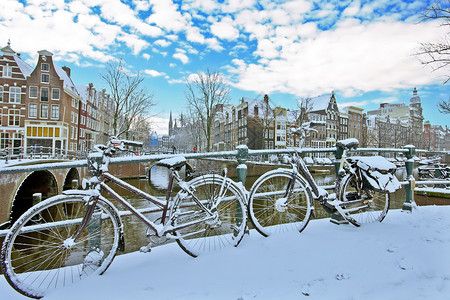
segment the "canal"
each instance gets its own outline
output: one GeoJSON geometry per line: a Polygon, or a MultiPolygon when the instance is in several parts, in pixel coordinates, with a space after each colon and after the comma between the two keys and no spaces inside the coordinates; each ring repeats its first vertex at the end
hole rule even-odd
{"type": "MultiPolygon", "coordinates": [[[[149,237],[146,236],[146,226],[134,216],[128,216],[123,218],[126,245],[125,249],[125,253],[132,252],[139,250],[141,246],[146,246],[149,242],[149,237]]],[[[152,195],[159,196],[162,200],[165,196],[168,182],[168,173],[167,169],[154,166],[151,171],[151,183],[147,178],[137,179],[129,179],[127,182],[152,195]]],[[[439,198],[415,195],[415,200],[418,205],[450,205],[450,199],[439,198]]],[[[390,209],[401,209],[405,200],[405,192],[403,188],[391,195],[390,209]]],[[[334,170],[328,174],[324,174],[316,173],[312,175],[320,186],[334,185],[335,179],[334,170]]],[[[149,203],[145,200],[139,199],[132,194],[118,188],[117,191],[138,208],[143,208],[148,207],[149,203]]],[[[315,203],[315,218],[328,218],[331,216],[324,211],[322,207],[317,203],[315,203]]],[[[402,182],[406,176],[406,172],[405,168],[399,168],[396,175],[402,182]]],[[[249,190],[258,176],[249,176],[246,181],[246,188],[249,190]]],[[[161,213],[154,213],[150,218],[156,218],[161,213]]],[[[124,210],[119,205],[118,210],[124,210]]],[[[236,181],[238,178],[231,178],[236,181]]]]}

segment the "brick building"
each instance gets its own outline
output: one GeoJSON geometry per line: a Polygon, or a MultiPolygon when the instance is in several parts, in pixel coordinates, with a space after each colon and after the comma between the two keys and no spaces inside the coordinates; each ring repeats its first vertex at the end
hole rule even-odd
{"type": "Polygon", "coordinates": [[[19,53],[16,53],[11,47],[9,41],[7,45],[1,49],[0,64],[0,149],[12,148],[13,153],[20,153],[24,145],[25,123],[27,107],[26,108],[27,84],[27,78],[33,70],[32,67],[22,60],[19,53]]]}

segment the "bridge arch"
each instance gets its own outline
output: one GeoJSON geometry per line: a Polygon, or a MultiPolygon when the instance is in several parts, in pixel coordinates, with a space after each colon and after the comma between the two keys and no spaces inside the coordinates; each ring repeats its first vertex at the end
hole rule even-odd
{"type": "Polygon", "coordinates": [[[17,220],[26,210],[33,206],[33,193],[42,193],[42,199],[46,199],[50,197],[58,194],[58,186],[57,181],[54,175],[49,171],[35,171],[27,176],[23,181],[17,191],[15,195],[11,206],[10,215],[10,220],[13,222],[17,220]]]}
{"type": "Polygon", "coordinates": [[[71,168],[68,172],[65,177],[64,182],[62,189],[63,191],[71,189],[73,189],[73,181],[76,180],[78,186],[80,182],[80,176],[79,171],[75,168],[71,168]]]}

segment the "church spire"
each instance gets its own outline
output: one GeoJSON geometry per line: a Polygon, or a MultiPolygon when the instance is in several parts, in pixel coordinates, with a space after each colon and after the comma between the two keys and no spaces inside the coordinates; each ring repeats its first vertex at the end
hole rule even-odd
{"type": "Polygon", "coordinates": [[[169,136],[172,136],[173,130],[173,126],[172,115],[172,111],[170,111],[169,124],[169,136]]]}

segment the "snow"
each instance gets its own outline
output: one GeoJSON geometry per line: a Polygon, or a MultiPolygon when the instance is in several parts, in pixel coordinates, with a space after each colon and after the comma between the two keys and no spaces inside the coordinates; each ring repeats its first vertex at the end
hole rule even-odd
{"type": "MultiPolygon", "coordinates": [[[[137,252],[116,257],[110,268],[101,276],[94,276],[75,285],[58,290],[47,296],[43,300],[120,299],[299,299],[419,299],[447,300],[450,294],[450,206],[421,206],[409,213],[392,209],[382,223],[370,224],[359,228],[349,225],[334,225],[327,219],[313,220],[302,233],[290,232],[265,238],[252,229],[238,247],[212,253],[195,259],[185,254],[175,243],[155,248],[148,254],[137,252]]],[[[14,300],[27,299],[14,291],[0,275],[0,292],[2,299],[14,300]]]]}

